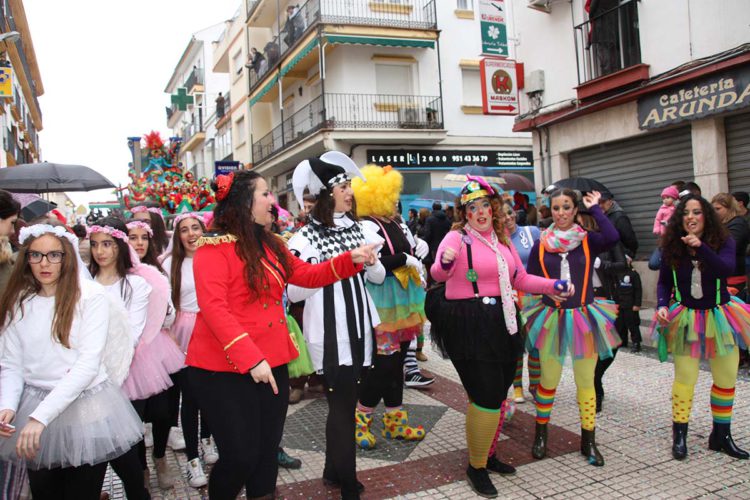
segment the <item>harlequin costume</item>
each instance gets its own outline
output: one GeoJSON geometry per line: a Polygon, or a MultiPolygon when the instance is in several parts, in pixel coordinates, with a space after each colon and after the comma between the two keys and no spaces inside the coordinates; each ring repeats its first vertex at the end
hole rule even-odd
{"type": "Polygon", "coordinates": [[[401,174],[390,167],[364,166],[361,171],[367,182],[355,177],[352,184],[357,204],[357,212],[365,229],[378,234],[385,242],[380,251],[380,260],[387,272],[384,281],[379,284],[367,282],[366,286],[377,309],[381,322],[375,329],[376,350],[372,368],[363,382],[355,415],[356,425],[355,440],[361,448],[370,449],[376,446],[376,438],[370,429],[375,409],[382,398],[385,406],[382,437],[419,441],[425,437],[423,426],[409,427],[409,415],[402,405],[404,381],[402,367],[405,355],[412,340],[420,334],[425,320],[424,309],[425,292],[422,287],[421,262],[413,255],[416,243],[408,227],[393,218],[403,183],[401,174]]]}
{"type": "Polygon", "coordinates": [[[614,325],[617,310],[614,302],[594,300],[592,277],[595,256],[615,245],[619,238],[617,231],[599,207],[595,205],[589,210],[600,228],[600,232],[586,232],[576,224],[567,231],[557,230],[554,224],[542,232],[540,239],[532,248],[528,264],[528,272],[535,275],[572,280],[576,293],[559,304],[549,297],[543,297],[523,309],[528,333],[527,344],[529,349],[535,348],[539,351],[541,367],[540,383],[535,394],[536,412],[536,427],[532,455],[538,459],[546,457],[547,428],[565,357],[570,354],[573,361],[582,431],[581,452],[592,465],[603,466],[604,461],[595,444],[595,411],[596,401],[594,377],[597,358],[612,357],[612,349],[620,345],[620,340],[614,325]]]}
{"type": "MultiPolygon", "coordinates": [[[[554,293],[555,281],[527,274],[517,252],[507,237],[501,239],[492,228],[481,233],[466,223],[462,231],[451,230],[440,244],[430,271],[437,282],[445,282],[445,301],[438,316],[433,322],[433,341],[450,359],[456,369],[470,401],[466,415],[466,437],[469,450],[469,466],[467,473],[470,485],[477,491],[477,481],[489,481],[487,470],[502,473],[512,473],[516,470],[492,457],[488,463],[488,453],[493,444],[501,415],[501,406],[513,381],[517,355],[523,350],[522,325],[512,294],[513,288],[531,293],[554,293]],[[442,257],[448,247],[456,251],[456,258],[449,264],[443,264],[442,257]]],[[[471,180],[462,189],[460,203],[465,206],[477,199],[495,197],[495,191],[483,181],[471,180]]]]}
{"type": "Polygon", "coordinates": [[[726,280],[733,274],[735,263],[735,241],[729,237],[717,252],[703,242],[692,257],[686,256],[675,266],[662,258],[657,289],[658,308],[669,307],[669,324],[665,327],[652,326],[652,333],[665,359],[667,349],[674,354],[675,377],[672,390],[673,456],[677,459],[684,459],[687,455],[686,439],[694,389],[698,378],[700,359],[707,359],[710,364],[713,381],[710,398],[713,426],[709,439],[709,449],[723,452],[735,458],[748,459],[748,453],[735,445],[730,432],[740,349],[746,349],[750,342],[750,307],[728,293],[726,280]],[[676,301],[669,305],[673,289],[676,301]]]}
{"type": "MultiPolygon", "coordinates": [[[[302,328],[314,367],[323,378],[329,410],[326,426],[326,457],[323,475],[324,481],[341,486],[344,497],[358,498],[359,485],[356,478],[356,449],[354,441],[354,414],[357,400],[360,376],[364,367],[370,366],[374,341],[373,328],[380,323],[378,312],[365,285],[366,281],[381,283],[385,276],[385,270],[379,261],[363,272],[325,287],[310,287],[288,286],[288,297],[291,302],[305,301],[302,328]]],[[[345,213],[333,213],[333,226],[326,225],[311,216],[308,224],[298,231],[288,242],[289,249],[301,259],[310,262],[327,262],[342,253],[366,243],[381,243],[382,239],[345,213]]],[[[342,153],[334,151],[300,162],[293,173],[293,185],[298,202],[302,207],[304,190],[315,196],[332,196],[334,188],[361,174],[352,160],[342,153]]]]}

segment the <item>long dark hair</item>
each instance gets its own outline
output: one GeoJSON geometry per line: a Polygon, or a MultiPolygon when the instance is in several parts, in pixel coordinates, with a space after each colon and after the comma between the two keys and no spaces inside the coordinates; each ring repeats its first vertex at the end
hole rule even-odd
{"type": "Polygon", "coordinates": [[[681,260],[688,256],[688,246],[680,239],[687,235],[683,227],[684,211],[688,201],[695,200],[699,202],[704,216],[704,228],[701,240],[717,252],[724,244],[730,235],[710,203],[703,197],[691,194],[681,198],[667,224],[666,230],[661,239],[660,244],[662,251],[662,258],[672,266],[678,266],[681,260]]]}
{"type": "Polygon", "coordinates": [[[149,250],[153,242],[155,253],[157,256],[162,254],[167,247],[169,242],[169,238],[164,220],[161,215],[152,212],[148,212],[150,217],[151,224],[150,224],[153,231],[153,235],[150,239],[149,250]]]}
{"type": "Polygon", "coordinates": [[[12,197],[11,193],[4,190],[0,190],[0,219],[6,219],[10,217],[19,215],[21,211],[21,207],[19,202],[12,197]]]}
{"type": "MultiPolygon", "coordinates": [[[[254,194],[258,179],[262,178],[260,174],[252,171],[239,171],[234,173],[233,182],[225,198],[217,203],[211,228],[234,235],[237,239],[235,250],[239,258],[244,262],[246,279],[250,292],[251,299],[259,296],[263,287],[268,284],[261,258],[265,256],[265,247],[271,249],[274,255],[280,262],[287,277],[292,275],[292,263],[288,260],[284,241],[277,237],[255,222],[252,213],[254,194]]],[[[211,188],[218,193],[218,187],[214,181],[211,188]]]]}
{"type": "MultiPolygon", "coordinates": [[[[118,250],[118,254],[116,262],[116,272],[120,278],[125,278],[134,265],[130,256],[129,244],[118,238],[113,238],[118,250]]],[[[122,231],[127,236],[128,230],[125,224],[121,219],[114,217],[107,217],[97,221],[96,225],[106,227],[122,231]]],[[[122,279],[121,283],[120,292],[121,297],[127,305],[132,295],[132,288],[126,279],[122,279]]],[[[100,268],[94,257],[94,253],[92,248],[92,255],[90,260],[89,269],[92,276],[96,278],[100,268]]]]}
{"type": "MultiPolygon", "coordinates": [[[[49,235],[56,238],[61,242],[64,255],[61,265],[60,276],[56,286],[54,311],[51,329],[53,338],[65,347],[70,349],[69,338],[77,304],[81,296],[79,279],[77,254],[71,243],[64,237],[60,237],[51,233],[46,233],[41,236],[49,235]]],[[[23,303],[41,290],[41,285],[34,276],[30,266],[26,252],[37,237],[30,237],[18,253],[18,258],[0,302],[0,325],[5,326],[12,321],[17,311],[23,317],[23,303]]]]}
{"type": "MultiPolygon", "coordinates": [[[[162,274],[167,275],[161,264],[158,258],[159,254],[156,249],[154,238],[147,231],[146,233],[148,240],[148,245],[146,253],[141,259],[141,262],[152,266],[157,268],[162,274]]],[[[128,236],[130,233],[131,229],[128,228],[128,236]]],[[[136,221],[136,219],[132,219],[131,221],[136,221]]]]}
{"type": "MultiPolygon", "coordinates": [[[[332,190],[324,187],[317,196],[317,200],[313,208],[310,213],[311,216],[324,225],[330,227],[334,227],[335,223],[334,222],[335,202],[332,190]]],[[[345,214],[354,221],[359,220],[356,214],[356,198],[353,197],[352,202],[352,209],[345,214]]]]}
{"type": "MultiPolygon", "coordinates": [[[[175,310],[180,311],[180,301],[182,274],[182,265],[186,257],[186,253],[180,237],[180,226],[183,222],[193,217],[187,217],[174,226],[174,230],[172,240],[172,245],[170,271],[170,281],[172,293],[172,300],[175,310]]],[[[205,232],[206,228],[202,220],[195,218],[199,223],[205,232]]]]}

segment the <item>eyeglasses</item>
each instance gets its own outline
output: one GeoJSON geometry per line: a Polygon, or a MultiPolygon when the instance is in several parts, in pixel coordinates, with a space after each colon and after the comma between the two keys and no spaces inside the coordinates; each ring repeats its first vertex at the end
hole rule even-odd
{"type": "Polygon", "coordinates": [[[55,251],[44,253],[33,251],[27,251],[26,254],[29,263],[33,264],[37,264],[41,263],[42,259],[45,257],[50,264],[58,264],[62,262],[65,252],[59,251],[55,251]]]}

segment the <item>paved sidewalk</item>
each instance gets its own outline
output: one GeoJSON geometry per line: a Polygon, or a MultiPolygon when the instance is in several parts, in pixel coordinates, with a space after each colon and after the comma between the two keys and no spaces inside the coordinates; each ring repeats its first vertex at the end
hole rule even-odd
{"type": "MultiPolygon", "coordinates": [[[[498,448],[498,457],[518,467],[518,473],[511,477],[491,476],[502,498],[750,498],[750,461],[738,461],[707,449],[707,441],[711,428],[711,416],[709,403],[710,373],[701,372],[695,395],[689,435],[689,458],[682,463],[671,459],[671,391],[673,364],[657,362],[650,350],[637,355],[623,349],[606,375],[604,408],[597,421],[597,442],[606,462],[603,468],[589,466],[579,452],[579,420],[572,369],[566,365],[552,414],[550,433],[550,456],[542,461],[534,461],[530,454],[534,423],[532,401],[517,405],[517,412],[505,429],[498,448]]],[[[405,405],[414,424],[422,424],[430,431],[422,443],[391,442],[379,437],[376,450],[358,452],[358,477],[366,486],[364,499],[399,498],[476,498],[465,482],[467,459],[464,430],[464,414],[467,402],[452,365],[428,349],[429,362],[421,363],[422,368],[437,376],[437,382],[427,390],[405,390],[405,405]]],[[[305,400],[289,409],[283,445],[288,453],[303,460],[303,468],[297,471],[279,471],[278,497],[294,499],[339,498],[336,490],[326,488],[321,481],[325,446],[324,423],[327,410],[325,400],[308,393],[305,400]]],[[[740,446],[750,450],[750,384],[745,375],[738,381],[734,412],[733,436],[740,446]]],[[[184,477],[174,490],[161,492],[152,473],[153,499],[207,499],[207,493],[187,487],[184,477]]],[[[169,461],[184,473],[185,455],[168,451],[169,461]]],[[[124,498],[118,481],[108,474],[107,481],[116,498],[124,498]]],[[[383,413],[381,408],[375,417],[378,422],[383,413]]]]}

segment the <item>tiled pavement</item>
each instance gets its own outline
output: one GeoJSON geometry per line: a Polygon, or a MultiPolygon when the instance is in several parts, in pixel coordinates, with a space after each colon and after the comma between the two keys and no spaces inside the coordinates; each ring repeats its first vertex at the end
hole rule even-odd
{"type": "MultiPolygon", "coordinates": [[[[491,476],[502,498],[695,498],[699,497],[750,498],[750,461],[738,461],[708,450],[706,445],[711,426],[709,395],[711,381],[709,373],[702,371],[696,390],[689,436],[689,458],[682,463],[671,459],[671,435],[670,394],[673,372],[672,363],[660,363],[648,352],[637,355],[622,351],[605,377],[606,400],[597,422],[597,442],[607,464],[601,468],[591,467],[578,452],[579,419],[571,366],[565,367],[552,415],[550,434],[550,457],[541,461],[532,460],[530,453],[534,423],[532,402],[518,404],[515,416],[506,427],[498,448],[498,457],[518,467],[518,473],[511,477],[491,476]]],[[[387,442],[381,437],[375,450],[357,453],[358,478],[366,485],[364,499],[397,498],[476,498],[463,477],[467,462],[464,431],[465,397],[451,364],[428,350],[429,361],[420,365],[439,379],[432,387],[423,391],[405,390],[405,403],[413,422],[424,426],[430,431],[422,443],[387,442]]],[[[303,468],[297,471],[280,470],[277,492],[281,498],[338,498],[336,491],[325,487],[320,480],[323,468],[325,400],[308,394],[309,398],[289,409],[283,445],[288,453],[303,460],[303,468]]],[[[740,445],[750,449],[750,384],[744,375],[737,383],[733,435],[740,445]]],[[[183,477],[173,491],[160,491],[152,474],[152,494],[154,499],[197,499],[207,497],[206,492],[188,488],[183,477]]],[[[113,498],[124,498],[118,481],[108,473],[106,484],[113,491],[113,498]]],[[[169,451],[169,461],[184,470],[185,455],[169,451]]]]}

